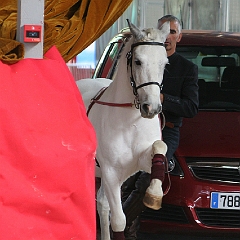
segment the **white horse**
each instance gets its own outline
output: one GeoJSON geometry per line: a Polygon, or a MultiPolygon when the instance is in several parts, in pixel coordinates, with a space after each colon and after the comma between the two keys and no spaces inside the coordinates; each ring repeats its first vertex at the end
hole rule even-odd
{"type": "Polygon", "coordinates": [[[122,184],[128,177],[141,170],[151,173],[152,180],[144,198],[144,204],[149,207],[155,209],[160,209],[163,195],[162,186],[162,179],[157,176],[160,171],[164,171],[164,164],[167,148],[166,144],[162,141],[161,130],[158,115],[162,108],[160,98],[160,87],[162,80],[165,66],[168,62],[166,51],[164,45],[165,40],[170,30],[169,22],[166,22],[160,30],[152,28],[141,30],[129,22],[129,26],[133,36],[126,44],[121,54],[117,68],[115,77],[113,81],[108,79],[87,79],[76,81],[87,109],[91,100],[103,87],[107,87],[103,94],[96,97],[89,113],[89,118],[95,129],[98,142],[96,157],[100,165],[101,179],[101,186],[97,195],[97,207],[100,218],[101,236],[102,240],[110,240],[109,225],[109,215],[112,231],[113,229],[113,239],[120,240],[124,239],[124,231],[126,223],[126,219],[122,209],[120,189],[122,184]]]}

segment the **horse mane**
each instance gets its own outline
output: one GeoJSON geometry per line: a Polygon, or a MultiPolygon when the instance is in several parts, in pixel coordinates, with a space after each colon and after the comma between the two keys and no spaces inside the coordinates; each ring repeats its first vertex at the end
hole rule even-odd
{"type": "MultiPolygon", "coordinates": [[[[125,49],[128,45],[131,46],[131,44],[133,40],[133,36],[130,38],[126,38],[126,41],[122,49],[121,50],[121,51],[118,56],[117,60],[119,60],[122,56],[122,55],[125,51],[125,49]]],[[[129,46],[129,50],[128,50],[129,52],[130,48],[129,46]]]]}
{"type": "Polygon", "coordinates": [[[143,29],[143,32],[147,33],[146,34],[144,38],[143,37],[142,41],[159,41],[159,30],[155,28],[145,28],[147,29],[143,29]]]}
{"type": "Polygon", "coordinates": [[[119,66],[120,64],[124,64],[124,62],[127,63],[126,58],[127,53],[130,51],[131,47],[131,46],[134,40],[132,35],[132,37],[131,38],[127,38],[125,42],[123,47],[119,53],[117,57],[117,62],[116,69],[112,78],[113,79],[115,78],[118,73],[119,66]]]}

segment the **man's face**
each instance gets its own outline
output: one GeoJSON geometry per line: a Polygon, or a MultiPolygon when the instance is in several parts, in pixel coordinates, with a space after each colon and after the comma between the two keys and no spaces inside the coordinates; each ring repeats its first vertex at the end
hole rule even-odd
{"type": "MultiPolygon", "coordinates": [[[[165,47],[167,52],[167,56],[171,56],[176,50],[176,45],[178,41],[179,43],[182,37],[182,33],[179,33],[178,28],[178,22],[174,21],[171,21],[170,24],[170,33],[167,38],[165,42],[165,47]]],[[[165,22],[161,22],[160,24],[159,22],[159,28],[163,23],[165,22]]]]}

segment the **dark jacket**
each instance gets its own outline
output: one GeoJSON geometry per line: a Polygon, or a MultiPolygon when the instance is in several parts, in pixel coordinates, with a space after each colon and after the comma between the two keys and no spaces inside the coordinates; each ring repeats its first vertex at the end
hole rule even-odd
{"type": "Polygon", "coordinates": [[[163,112],[166,118],[166,122],[170,122],[174,124],[174,126],[181,126],[183,117],[189,118],[193,117],[197,114],[199,101],[198,98],[198,67],[194,64],[176,52],[169,57],[169,63],[166,67],[164,74],[162,92],[164,96],[163,105],[163,112]]]}

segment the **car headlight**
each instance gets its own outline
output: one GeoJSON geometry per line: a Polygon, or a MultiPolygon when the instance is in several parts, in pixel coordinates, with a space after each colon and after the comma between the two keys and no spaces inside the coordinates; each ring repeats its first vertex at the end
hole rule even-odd
{"type": "Polygon", "coordinates": [[[184,173],[180,165],[175,156],[173,156],[168,162],[168,170],[170,175],[178,176],[183,177],[184,177],[184,173]]]}

